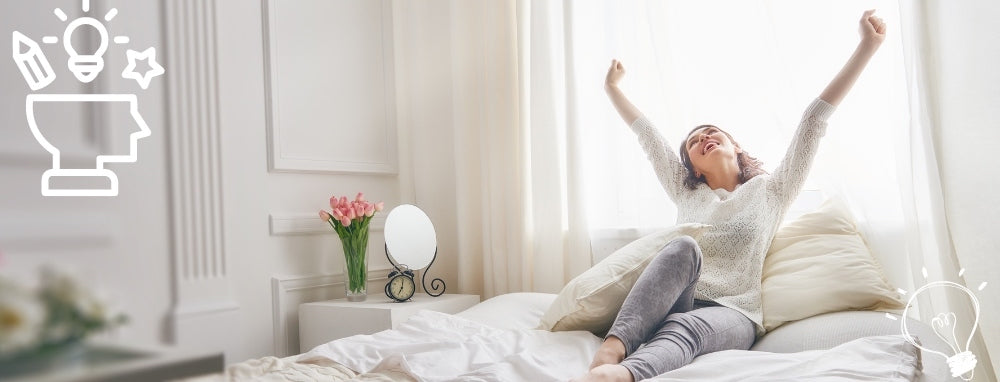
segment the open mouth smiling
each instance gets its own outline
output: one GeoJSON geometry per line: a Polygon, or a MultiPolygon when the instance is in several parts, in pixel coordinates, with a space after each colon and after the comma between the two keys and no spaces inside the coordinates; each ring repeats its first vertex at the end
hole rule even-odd
{"type": "Polygon", "coordinates": [[[716,148],[719,144],[719,142],[713,141],[706,141],[706,142],[703,147],[702,154],[703,155],[707,154],[710,151],[716,148]]]}

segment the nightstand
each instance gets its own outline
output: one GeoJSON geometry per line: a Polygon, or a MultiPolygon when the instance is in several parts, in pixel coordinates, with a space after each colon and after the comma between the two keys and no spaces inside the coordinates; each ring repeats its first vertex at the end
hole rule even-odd
{"type": "Polygon", "coordinates": [[[316,346],[334,340],[358,334],[371,334],[384,330],[395,328],[414,314],[421,310],[429,310],[452,314],[460,312],[480,302],[480,295],[446,294],[436,297],[418,293],[409,301],[400,303],[383,296],[369,296],[365,302],[349,302],[344,299],[340,299],[300,304],[299,309],[299,334],[300,352],[307,352],[316,346]]]}

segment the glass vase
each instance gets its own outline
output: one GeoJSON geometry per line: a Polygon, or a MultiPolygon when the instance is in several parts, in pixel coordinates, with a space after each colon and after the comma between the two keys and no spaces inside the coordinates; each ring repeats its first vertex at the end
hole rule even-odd
{"type": "Polygon", "coordinates": [[[345,292],[347,300],[353,302],[360,302],[366,300],[367,290],[367,279],[368,259],[367,255],[368,231],[366,226],[365,228],[341,238],[345,261],[345,292]]]}

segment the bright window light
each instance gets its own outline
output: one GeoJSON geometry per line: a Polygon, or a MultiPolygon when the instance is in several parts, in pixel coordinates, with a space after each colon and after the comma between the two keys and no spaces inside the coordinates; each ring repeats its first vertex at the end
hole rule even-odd
{"type": "Polygon", "coordinates": [[[874,7],[889,27],[887,39],[831,120],[805,188],[809,189],[837,190],[853,196],[850,202],[861,214],[858,219],[890,220],[901,224],[896,161],[901,132],[908,128],[907,99],[897,4],[893,1],[843,2],[787,1],[722,1],[574,2],[572,7],[574,60],[579,120],[584,122],[589,226],[593,229],[632,227],[663,227],[675,224],[676,210],[660,185],[635,136],[614,110],[603,90],[604,77],[612,57],[623,61],[627,71],[621,86],[631,101],[651,119],[676,152],[677,145],[696,124],[715,124],[730,132],[745,150],[765,162],[765,168],[772,171],[782,159],[805,108],[820,93],[851,55],[860,38],[857,25],[863,10],[874,7]]]}

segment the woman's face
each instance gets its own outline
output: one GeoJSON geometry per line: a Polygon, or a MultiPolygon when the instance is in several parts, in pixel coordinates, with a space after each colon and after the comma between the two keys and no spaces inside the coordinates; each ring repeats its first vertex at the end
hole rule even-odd
{"type": "Polygon", "coordinates": [[[693,132],[689,135],[685,144],[687,152],[693,166],[696,171],[696,176],[700,176],[706,173],[711,173],[725,165],[728,161],[736,165],[736,158],[738,153],[742,152],[738,145],[733,142],[727,134],[718,128],[713,126],[707,126],[693,132]]]}

